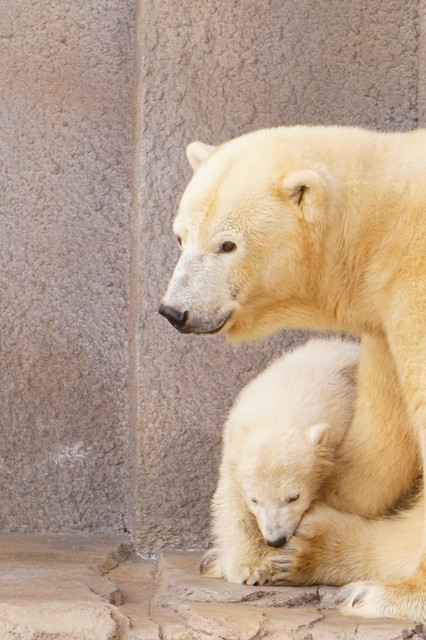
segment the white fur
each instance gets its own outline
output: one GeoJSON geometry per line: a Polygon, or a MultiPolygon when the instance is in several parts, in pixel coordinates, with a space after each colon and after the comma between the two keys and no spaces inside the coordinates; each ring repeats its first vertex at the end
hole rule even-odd
{"type": "Polygon", "coordinates": [[[230,413],[224,429],[223,442],[223,456],[218,487],[212,502],[214,551],[208,553],[207,559],[215,557],[214,563],[204,562],[207,575],[223,576],[231,582],[266,581],[264,560],[292,537],[302,516],[319,493],[322,483],[331,471],[334,454],[344,435],[353,413],[356,371],[360,352],[359,345],[338,340],[313,340],[275,361],[241,391],[230,413]]]}

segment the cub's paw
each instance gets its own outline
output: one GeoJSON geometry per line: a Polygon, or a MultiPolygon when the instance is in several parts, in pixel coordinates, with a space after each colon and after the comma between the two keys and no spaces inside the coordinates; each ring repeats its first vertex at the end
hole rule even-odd
{"type": "Polygon", "coordinates": [[[405,583],[395,584],[385,584],[366,582],[355,582],[347,585],[341,589],[337,596],[336,601],[340,611],[345,614],[367,617],[386,617],[413,620],[420,623],[426,623],[426,590],[422,588],[415,590],[406,590],[405,583]]]}
{"type": "Polygon", "coordinates": [[[223,574],[226,580],[231,583],[238,584],[254,585],[261,586],[271,582],[271,580],[273,573],[273,568],[268,558],[262,558],[250,563],[250,560],[241,558],[242,559],[230,561],[228,563],[224,563],[223,574]]]}
{"type": "Polygon", "coordinates": [[[252,585],[263,586],[272,582],[274,573],[274,569],[273,565],[270,560],[265,560],[258,565],[253,567],[248,567],[249,572],[248,577],[245,578],[243,582],[248,585],[252,585]]]}
{"type": "Polygon", "coordinates": [[[201,574],[207,577],[216,578],[223,578],[223,573],[220,566],[219,559],[219,554],[217,549],[213,548],[207,551],[203,556],[200,563],[199,569],[201,574]]]}
{"type": "Polygon", "coordinates": [[[228,581],[235,584],[257,585],[260,586],[267,584],[270,580],[270,574],[269,569],[262,567],[238,566],[240,567],[234,567],[226,572],[225,576],[228,581]]]}
{"type": "Polygon", "coordinates": [[[225,578],[228,582],[236,584],[259,585],[265,584],[271,581],[272,571],[270,562],[263,561],[256,565],[250,565],[242,560],[236,561],[237,560],[220,561],[218,548],[211,548],[202,557],[199,568],[202,575],[212,578],[225,578]]]}

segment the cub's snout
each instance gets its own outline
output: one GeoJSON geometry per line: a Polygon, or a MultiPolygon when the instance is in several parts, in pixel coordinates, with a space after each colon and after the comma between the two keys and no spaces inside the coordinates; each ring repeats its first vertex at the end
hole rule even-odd
{"type": "Polygon", "coordinates": [[[286,536],[282,536],[278,538],[273,540],[266,539],[266,544],[271,547],[279,548],[283,547],[286,543],[287,542],[287,538],[286,536]]]}

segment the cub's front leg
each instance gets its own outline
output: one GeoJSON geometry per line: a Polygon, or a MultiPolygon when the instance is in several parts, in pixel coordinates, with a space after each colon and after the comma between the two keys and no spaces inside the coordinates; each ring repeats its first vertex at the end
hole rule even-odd
{"type": "Polygon", "coordinates": [[[201,573],[208,577],[223,578],[232,583],[263,584],[271,580],[271,566],[268,561],[269,557],[275,555],[276,551],[267,546],[259,530],[256,519],[249,511],[240,491],[227,472],[226,465],[224,462],[221,467],[219,483],[212,502],[212,522],[213,548],[208,550],[201,561],[200,568],[201,573]]]}

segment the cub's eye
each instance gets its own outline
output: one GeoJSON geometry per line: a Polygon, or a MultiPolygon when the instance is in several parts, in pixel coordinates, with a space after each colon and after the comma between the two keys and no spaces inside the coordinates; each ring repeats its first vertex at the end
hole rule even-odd
{"type": "Polygon", "coordinates": [[[251,502],[255,504],[258,504],[258,501],[254,498],[250,498],[251,502]]]}
{"type": "Polygon", "coordinates": [[[177,240],[180,246],[182,246],[182,240],[180,236],[177,236],[177,240]]]}
{"type": "Polygon", "coordinates": [[[229,253],[233,251],[237,248],[235,243],[230,241],[225,241],[222,245],[220,249],[221,252],[224,253],[229,253]]]}
{"type": "Polygon", "coordinates": [[[297,499],[301,496],[300,495],[298,492],[297,494],[295,494],[288,499],[288,503],[295,502],[293,501],[299,500],[297,499]]]}

